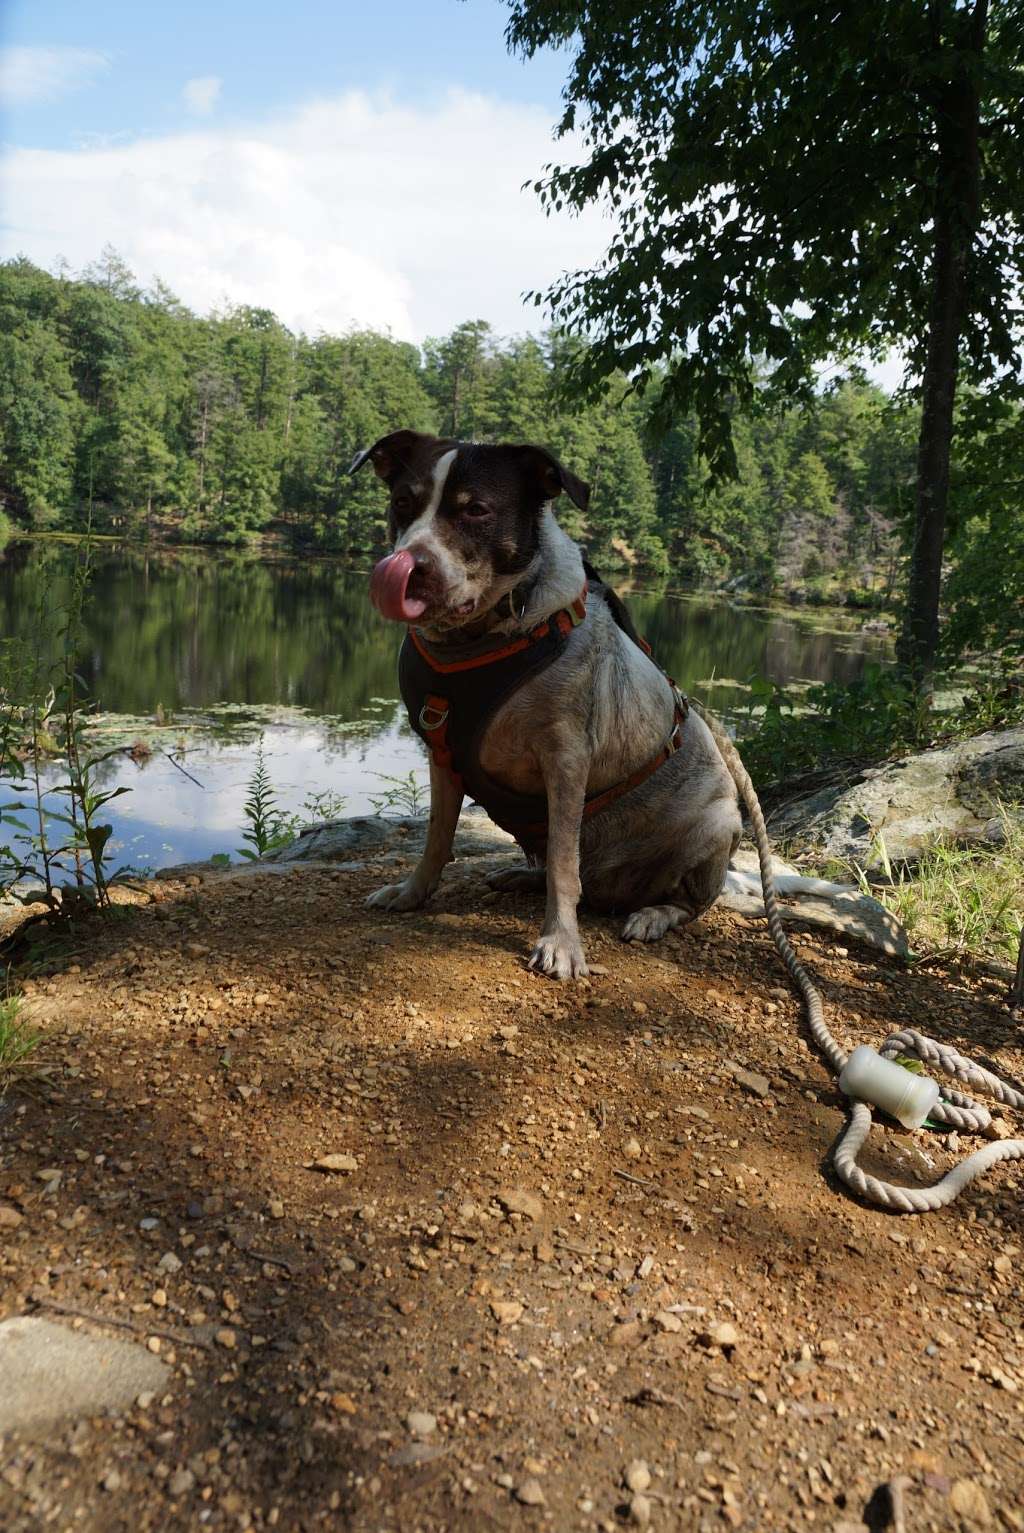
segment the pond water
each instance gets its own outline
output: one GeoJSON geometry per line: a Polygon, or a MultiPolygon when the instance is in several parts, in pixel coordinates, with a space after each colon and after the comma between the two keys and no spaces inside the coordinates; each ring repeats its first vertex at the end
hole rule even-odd
{"type": "MultiPolygon", "coordinates": [[[[245,823],[243,809],[260,739],[278,807],[288,813],[322,815],[323,798],[304,812],[303,805],[327,794],[332,812],[363,813],[390,790],[382,777],[426,779],[424,751],[405,721],[397,693],[396,660],[401,634],[375,614],[367,598],[367,574],[326,559],[270,560],[242,554],[104,544],[95,548],[78,668],[102,712],[92,736],[98,748],[142,739],[151,750],[137,761],[120,754],[102,765],[103,785],[131,788],[109,806],[115,862],[153,869],[222,852],[236,857],[245,823]]],[[[781,683],[854,680],[869,660],[886,662],[890,643],[881,635],[862,632],[860,617],[833,611],[738,606],[721,597],[624,591],[639,627],[679,686],[726,714],[742,705],[747,685],[759,676],[781,683]]],[[[73,543],[50,539],[22,539],[0,553],[0,633],[54,648],[79,551],[73,543]]]]}

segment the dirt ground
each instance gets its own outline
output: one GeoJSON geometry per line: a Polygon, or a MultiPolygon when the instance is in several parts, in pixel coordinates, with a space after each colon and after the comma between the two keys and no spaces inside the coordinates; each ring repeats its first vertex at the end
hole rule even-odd
{"type": "MultiPolygon", "coordinates": [[[[896,1218],[857,1205],[828,1173],[827,1158],[843,1117],[834,1083],[802,1038],[799,1009],[762,924],[719,911],[654,948],[624,948],[612,920],[583,917],[593,977],[562,988],[523,968],[541,910],[536,897],[493,895],[457,864],[427,912],[389,917],[362,907],[383,869],[321,868],[165,883],[66,950],[36,956],[53,970],[28,981],[28,1015],[46,1028],[48,1074],[0,1100],[0,1318],[38,1312],[90,1330],[109,1318],[172,1365],[172,1387],[120,1417],[83,1420],[0,1441],[0,1524],[6,1531],[247,1528],[388,1530],[671,1529],[1024,1529],[1024,1364],[1020,1348],[1024,1270],[1024,1166],[999,1167],[943,1214],[896,1218]],[[894,1517],[886,1484],[907,1476],[894,1517]]],[[[900,964],[814,934],[801,939],[840,1039],[875,1042],[911,1022],[1020,1080],[1024,1041],[995,988],[900,964]]],[[[939,1135],[875,1128],[871,1164],[903,1180],[929,1181],[956,1158],[939,1135]]]]}

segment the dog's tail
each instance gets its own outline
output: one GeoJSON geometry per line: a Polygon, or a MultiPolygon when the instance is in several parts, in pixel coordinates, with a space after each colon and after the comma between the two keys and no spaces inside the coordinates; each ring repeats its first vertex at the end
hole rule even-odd
{"type": "Polygon", "coordinates": [[[778,904],[771,850],[763,814],[753,783],[731,738],[718,720],[701,705],[689,698],[690,705],[705,722],[734,781],[749,819],[759,862],[763,895],[769,930],[775,946],[803,999],[809,1027],[816,1042],[834,1070],[839,1074],[846,1062],[847,1055],[838,1045],[825,1024],[822,999],[812,979],[797,957],[783,927],[778,904]]]}

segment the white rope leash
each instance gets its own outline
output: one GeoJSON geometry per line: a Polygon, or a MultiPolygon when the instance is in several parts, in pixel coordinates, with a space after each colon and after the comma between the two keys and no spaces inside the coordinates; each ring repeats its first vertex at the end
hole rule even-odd
{"type": "MultiPolygon", "coordinates": [[[[872,1125],[871,1107],[861,1101],[851,1101],[849,1122],[832,1158],[838,1175],[851,1189],[881,1206],[899,1212],[922,1213],[949,1205],[970,1182],[1002,1161],[1024,1159],[1024,1139],[994,1141],[971,1154],[930,1188],[901,1187],[872,1177],[858,1166],[857,1159],[872,1125]]],[[[742,797],[751,822],[759,862],[768,927],[777,950],[801,994],[813,1039],[838,1076],[849,1059],[825,1024],[821,996],[794,951],[783,928],[775,888],[767,830],[756,792],[734,744],[716,719],[698,704],[692,704],[707,724],[742,797]]],[[[891,1036],[878,1052],[886,1060],[909,1054],[1007,1105],[1024,1110],[1024,1094],[955,1050],[909,1028],[891,1036]]],[[[960,1091],[949,1087],[930,1112],[931,1119],[971,1132],[983,1131],[992,1120],[988,1109],[960,1091]]]]}

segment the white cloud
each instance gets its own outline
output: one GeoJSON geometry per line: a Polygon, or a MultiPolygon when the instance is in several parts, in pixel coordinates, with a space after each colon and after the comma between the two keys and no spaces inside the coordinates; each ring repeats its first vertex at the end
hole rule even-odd
{"type": "Polygon", "coordinates": [[[9,105],[19,105],[50,102],[71,91],[92,83],[109,68],[109,58],[99,51],[64,47],[10,46],[0,49],[0,99],[9,105]]]}
{"type": "Polygon", "coordinates": [[[549,111],[454,90],[432,108],[407,106],[357,91],[314,103],[257,127],[208,130],[74,151],[12,149],[0,163],[7,217],[0,248],[49,266],[59,251],[77,268],[88,263],[110,241],[144,281],[157,273],[191,306],[203,312],[227,300],[270,307],[294,328],[335,331],[354,325],[389,328],[402,339],[442,333],[465,318],[486,318],[503,334],[538,326],[542,313],[520,301],[524,288],[543,288],[564,269],[593,263],[608,241],[611,226],[596,213],[546,220],[533,192],[520,188],[566,147],[551,145],[549,111]]]}
{"type": "Polygon", "coordinates": [[[197,116],[207,116],[211,114],[220,95],[222,83],[221,77],[211,75],[193,78],[187,81],[182,91],[183,102],[190,113],[197,116]]]}

